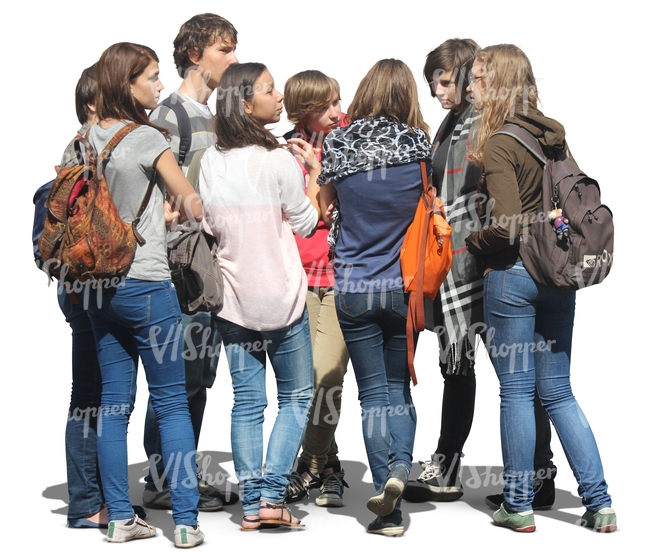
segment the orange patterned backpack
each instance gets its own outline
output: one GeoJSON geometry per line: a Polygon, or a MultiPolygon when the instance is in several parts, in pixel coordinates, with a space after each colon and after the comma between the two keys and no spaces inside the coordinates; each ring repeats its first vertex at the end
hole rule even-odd
{"type": "Polygon", "coordinates": [[[84,281],[118,277],[127,272],[133,260],[137,246],[146,243],[136,227],[150,199],[155,182],[155,170],[136,218],[129,224],[123,222],[114,204],[103,173],[98,178],[97,167],[104,168],[112,151],[126,135],[140,125],[131,122],[119,130],[109,142],[97,160],[94,150],[86,138],[78,138],[75,143],[78,159],[78,164],[60,170],[52,187],[45,205],[46,213],[43,232],[37,244],[44,262],[43,269],[51,276],[61,279],[84,281]]]}

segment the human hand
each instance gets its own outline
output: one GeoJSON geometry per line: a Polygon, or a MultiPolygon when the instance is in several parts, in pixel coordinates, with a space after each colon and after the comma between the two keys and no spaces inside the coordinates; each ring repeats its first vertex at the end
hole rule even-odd
{"type": "Polygon", "coordinates": [[[174,231],[178,223],[180,216],[180,211],[176,209],[171,203],[168,195],[164,202],[164,214],[165,222],[166,226],[169,231],[174,231]]]}
{"type": "Polygon", "coordinates": [[[302,163],[307,170],[320,169],[320,162],[317,154],[320,150],[313,147],[313,145],[301,138],[291,138],[287,140],[289,149],[302,163]]]}

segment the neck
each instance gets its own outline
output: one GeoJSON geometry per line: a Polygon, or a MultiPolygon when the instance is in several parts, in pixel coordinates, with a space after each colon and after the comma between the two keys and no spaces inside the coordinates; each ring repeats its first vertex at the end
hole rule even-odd
{"type": "Polygon", "coordinates": [[[325,134],[322,132],[318,133],[314,132],[305,125],[304,127],[303,125],[304,133],[307,137],[307,141],[311,143],[314,148],[322,148],[322,144],[325,137],[325,134]]]}
{"type": "Polygon", "coordinates": [[[209,98],[213,91],[213,89],[207,84],[203,78],[201,68],[190,70],[179,88],[179,91],[196,102],[206,105],[209,98]]]}

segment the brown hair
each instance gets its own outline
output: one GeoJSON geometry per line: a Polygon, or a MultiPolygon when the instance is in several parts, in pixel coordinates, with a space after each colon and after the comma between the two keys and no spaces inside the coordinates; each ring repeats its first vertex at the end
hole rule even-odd
{"type": "Polygon", "coordinates": [[[284,105],[289,121],[297,125],[303,124],[310,115],[328,106],[333,98],[340,99],[340,88],[337,81],[317,70],[307,70],[292,76],[286,81],[284,89],[284,105]]]}
{"type": "Polygon", "coordinates": [[[413,128],[421,128],[428,136],[429,128],[422,116],[419,105],[416,83],[412,73],[405,63],[399,60],[391,59],[384,59],[376,63],[362,80],[348,109],[347,118],[351,121],[364,118],[387,117],[413,128]]]}
{"type": "Polygon", "coordinates": [[[241,63],[232,65],[224,72],[217,90],[217,95],[215,121],[215,129],[218,137],[216,148],[221,151],[244,147],[252,145],[257,145],[269,150],[281,147],[276,138],[256,119],[245,112],[243,102],[250,102],[256,90],[255,83],[267,68],[262,63],[241,63]]]}
{"type": "Polygon", "coordinates": [[[76,113],[79,121],[82,125],[88,122],[93,114],[88,107],[89,104],[94,106],[96,104],[97,84],[95,74],[97,63],[83,70],[75,89],[75,101],[76,113]]]}
{"type": "Polygon", "coordinates": [[[174,41],[174,59],[179,75],[184,79],[186,71],[195,65],[189,58],[190,51],[195,50],[201,58],[205,49],[219,40],[233,45],[237,45],[237,30],[229,21],[218,15],[210,13],[204,13],[193,17],[182,25],[174,41]]]}
{"type": "Polygon", "coordinates": [[[487,88],[475,105],[481,114],[481,119],[474,129],[474,147],[471,155],[474,162],[478,164],[482,163],[485,146],[488,139],[503,126],[507,117],[514,115],[515,111],[526,111],[530,108],[537,109],[538,96],[536,82],[529,59],[521,49],[514,45],[508,44],[503,44],[487,47],[479,52],[475,60],[483,64],[483,76],[487,88]]]}
{"type": "Polygon", "coordinates": [[[154,50],[146,46],[125,42],[112,45],[103,52],[96,69],[97,91],[96,111],[99,121],[111,118],[122,120],[126,119],[140,124],[154,127],[165,135],[170,135],[167,131],[150,123],[145,109],[132,94],[131,85],[145,70],[152,61],[159,62],[158,58],[154,50]]]}
{"type": "Polygon", "coordinates": [[[455,102],[463,109],[470,103],[466,92],[467,82],[467,77],[471,69],[474,59],[481,47],[472,39],[465,39],[453,38],[445,41],[427,55],[423,71],[424,78],[430,86],[431,94],[435,96],[431,84],[437,71],[441,73],[452,71],[456,86],[456,95],[455,102]]]}

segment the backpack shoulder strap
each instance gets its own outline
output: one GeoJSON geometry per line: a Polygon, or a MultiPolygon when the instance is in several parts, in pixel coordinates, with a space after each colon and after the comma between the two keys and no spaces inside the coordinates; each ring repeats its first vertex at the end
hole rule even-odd
{"type": "Polygon", "coordinates": [[[547,162],[548,158],[545,154],[538,140],[527,130],[515,124],[508,123],[500,127],[502,128],[493,134],[502,134],[510,136],[516,140],[522,145],[545,166],[547,162]]]}
{"type": "Polygon", "coordinates": [[[189,166],[186,177],[191,184],[194,190],[198,195],[198,187],[200,168],[201,161],[207,149],[203,149],[196,152],[195,153],[189,166]]]}
{"type": "Polygon", "coordinates": [[[186,110],[179,99],[172,94],[160,103],[171,109],[176,115],[180,139],[178,163],[181,168],[190,149],[192,138],[191,122],[188,114],[186,110]]]}

